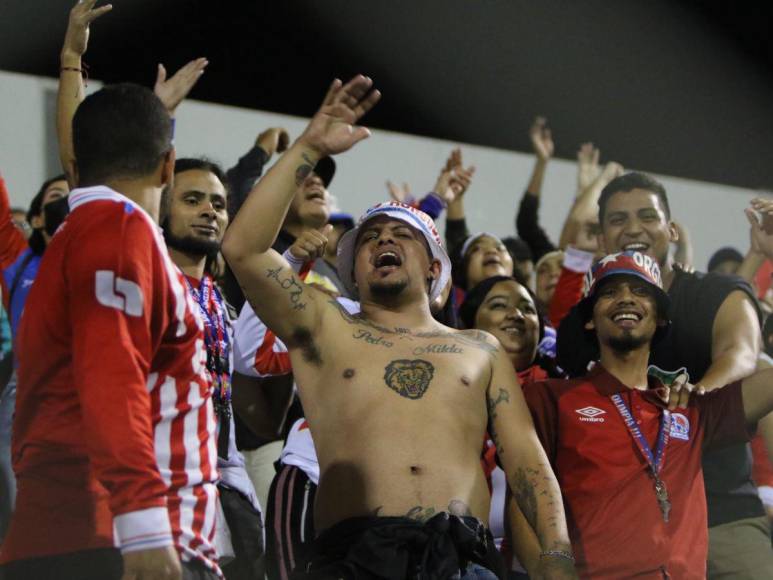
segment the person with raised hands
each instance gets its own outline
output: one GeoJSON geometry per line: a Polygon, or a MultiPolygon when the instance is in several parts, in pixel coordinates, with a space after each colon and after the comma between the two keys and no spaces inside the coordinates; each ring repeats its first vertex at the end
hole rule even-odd
{"type": "Polygon", "coordinates": [[[83,99],[79,57],[85,52],[90,24],[111,7],[95,8],[96,0],[83,0],[72,8],[62,54],[58,116],[62,154],[75,189],[68,195],[69,216],[50,242],[30,293],[19,331],[19,379],[13,433],[13,460],[18,482],[17,508],[0,554],[3,578],[67,578],[145,580],[177,580],[183,576],[212,580],[221,576],[213,543],[218,480],[211,385],[204,369],[202,321],[185,289],[185,280],[170,258],[158,227],[162,192],[172,184],[175,159],[171,120],[167,108],[151,90],[133,84],[110,85],[83,99]]]}
{"type": "Polygon", "coordinates": [[[288,263],[270,248],[297,187],[322,156],[345,152],[370,134],[356,122],[380,100],[369,78],[360,75],[345,84],[334,80],[321,106],[301,136],[259,182],[227,232],[222,249],[256,313],[288,347],[294,373],[319,458],[320,478],[315,503],[315,525],[318,535],[295,575],[300,578],[324,578],[369,575],[403,579],[416,574],[447,578],[497,578],[502,568],[486,526],[490,497],[480,465],[480,445],[490,419],[503,465],[528,520],[535,526],[543,553],[544,572],[548,578],[574,578],[559,491],[535,434],[507,356],[493,338],[478,331],[456,331],[438,324],[431,316],[430,303],[446,288],[451,266],[431,218],[416,209],[395,202],[376,205],[339,241],[339,272],[345,285],[360,299],[361,314],[351,315],[329,296],[301,282],[288,263]],[[251,226],[260,215],[264,228],[251,226]]]}

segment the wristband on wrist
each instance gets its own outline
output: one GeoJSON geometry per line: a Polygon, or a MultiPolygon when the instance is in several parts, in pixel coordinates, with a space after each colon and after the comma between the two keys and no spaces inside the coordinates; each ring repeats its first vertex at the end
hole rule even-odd
{"type": "Polygon", "coordinates": [[[571,552],[561,550],[548,550],[540,553],[539,558],[560,558],[568,560],[574,563],[575,559],[571,552]]]}
{"type": "Polygon", "coordinates": [[[291,267],[296,274],[299,273],[305,262],[303,259],[298,258],[293,255],[289,248],[283,253],[284,259],[288,262],[291,267]]]}

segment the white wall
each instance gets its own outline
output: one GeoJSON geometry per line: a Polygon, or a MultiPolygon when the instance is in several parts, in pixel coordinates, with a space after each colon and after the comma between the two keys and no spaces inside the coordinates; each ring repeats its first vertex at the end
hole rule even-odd
{"type": "MultiPolygon", "coordinates": [[[[348,153],[337,158],[338,170],[330,190],[338,198],[341,209],[358,215],[368,207],[386,198],[385,180],[389,179],[410,184],[415,195],[430,189],[449,151],[456,143],[376,130],[370,138],[348,153]]],[[[13,204],[26,206],[47,173],[46,159],[52,156],[50,138],[46,140],[46,91],[55,88],[55,81],[0,71],[0,169],[10,189],[13,204]]],[[[666,187],[674,216],[691,231],[697,267],[704,270],[710,254],[720,246],[732,245],[744,252],[748,246],[748,226],[742,210],[758,192],[725,186],[659,175],[666,187]]],[[[179,156],[206,156],[227,166],[249,149],[260,131],[269,126],[284,126],[295,138],[306,125],[303,119],[259,111],[188,101],[178,111],[176,142],[179,156]]],[[[502,150],[462,144],[465,162],[477,165],[475,180],[467,194],[466,207],[471,230],[486,230],[503,236],[513,234],[515,208],[529,177],[533,161],[532,156],[502,150]]],[[[573,161],[555,160],[550,164],[545,180],[541,218],[548,232],[556,239],[575,188],[575,165],[573,161]]],[[[89,90],[96,90],[99,84],[91,80],[89,90]]]]}

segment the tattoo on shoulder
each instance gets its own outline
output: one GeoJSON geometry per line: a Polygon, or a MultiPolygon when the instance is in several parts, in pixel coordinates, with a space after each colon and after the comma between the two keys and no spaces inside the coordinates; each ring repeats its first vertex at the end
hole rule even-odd
{"type": "Polygon", "coordinates": [[[278,266],[278,268],[266,270],[266,277],[274,281],[280,287],[288,292],[291,304],[294,310],[305,310],[307,304],[304,298],[304,284],[298,280],[294,273],[291,270],[287,275],[283,275],[284,268],[278,266]]]}
{"type": "Polygon", "coordinates": [[[435,369],[433,365],[427,361],[419,359],[412,360],[406,359],[392,360],[385,369],[384,379],[388,387],[403,397],[414,400],[421,399],[426,392],[433,377],[435,369]]]}

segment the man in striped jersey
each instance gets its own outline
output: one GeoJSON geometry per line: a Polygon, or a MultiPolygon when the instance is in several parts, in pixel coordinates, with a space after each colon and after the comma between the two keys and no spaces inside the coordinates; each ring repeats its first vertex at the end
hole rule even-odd
{"type": "Polygon", "coordinates": [[[51,242],[29,296],[18,339],[20,359],[18,394],[13,439],[13,460],[18,482],[17,508],[0,557],[5,578],[153,579],[220,578],[213,544],[217,478],[212,389],[205,375],[202,323],[186,291],[183,277],[171,261],[157,226],[161,193],[172,180],[175,156],[171,120],[161,101],[148,90],[131,84],[105,88],[83,100],[80,57],[85,50],[89,22],[110,8],[94,9],[95,0],[83,0],[72,10],[62,58],[59,103],[60,153],[70,181],[78,186],[69,199],[71,213],[51,242]]]}

